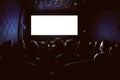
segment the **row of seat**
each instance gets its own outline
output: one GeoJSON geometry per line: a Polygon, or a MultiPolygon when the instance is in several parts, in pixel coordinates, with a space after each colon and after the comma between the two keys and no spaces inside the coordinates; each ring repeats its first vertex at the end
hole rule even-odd
{"type": "Polygon", "coordinates": [[[77,79],[78,80],[83,78],[84,79],[89,78],[93,79],[96,77],[100,77],[101,79],[105,77],[107,78],[112,78],[115,73],[117,77],[117,75],[116,72],[120,63],[120,54],[119,56],[120,48],[120,44],[116,42],[113,43],[107,40],[105,40],[101,42],[86,42],[76,41],[72,39],[68,39],[65,41],[59,38],[55,38],[55,40],[47,43],[44,41],[39,41],[31,40],[30,42],[26,42],[25,44],[24,40],[17,41],[19,42],[17,43],[13,43],[12,41],[8,41],[2,44],[0,48],[0,71],[4,74],[0,76],[2,77],[5,76],[11,76],[11,78],[14,78],[16,76],[28,79],[28,78],[45,79],[53,79],[57,80],[62,79],[69,79],[73,80],[77,79]],[[101,75],[102,73],[102,77],[101,75]]]}

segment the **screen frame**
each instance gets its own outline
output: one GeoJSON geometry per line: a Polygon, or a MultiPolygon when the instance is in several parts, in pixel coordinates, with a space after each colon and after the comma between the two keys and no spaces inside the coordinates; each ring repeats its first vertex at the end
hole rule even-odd
{"type": "Polygon", "coordinates": [[[61,14],[63,15],[59,14],[31,14],[30,17],[30,36],[32,37],[41,36],[39,37],[44,37],[55,36],[60,37],[58,36],[63,36],[70,37],[68,36],[72,37],[71,36],[77,37],[75,36],[79,36],[79,15],[75,14],[61,14]],[[31,26],[32,28],[31,23],[31,16],[40,16],[38,15],[43,16],[41,15],[46,16],[77,16],[77,35],[32,35],[31,32],[31,26]]]}

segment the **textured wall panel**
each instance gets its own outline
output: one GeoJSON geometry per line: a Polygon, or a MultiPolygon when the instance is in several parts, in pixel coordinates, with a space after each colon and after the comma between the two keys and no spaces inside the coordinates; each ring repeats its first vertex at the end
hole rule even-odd
{"type": "Polygon", "coordinates": [[[113,9],[115,10],[111,10],[103,12],[97,16],[93,23],[92,36],[94,40],[102,40],[107,39],[112,41],[116,40],[120,40],[120,27],[119,29],[120,25],[120,9],[113,9]]]}
{"type": "Polygon", "coordinates": [[[17,42],[18,36],[18,22],[19,18],[20,8],[17,2],[15,1],[17,0],[4,0],[0,1],[1,2],[2,2],[0,5],[0,44],[2,44],[4,42],[8,40],[13,40],[11,41],[17,42]]]}

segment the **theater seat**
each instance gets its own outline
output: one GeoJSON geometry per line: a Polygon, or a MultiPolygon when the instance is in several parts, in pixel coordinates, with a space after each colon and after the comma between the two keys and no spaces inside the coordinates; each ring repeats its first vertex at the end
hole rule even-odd
{"type": "Polygon", "coordinates": [[[88,78],[89,79],[93,79],[94,76],[92,72],[93,72],[93,65],[92,61],[86,60],[88,61],[82,61],[76,62],[68,63],[64,65],[63,73],[63,77],[62,75],[63,79],[70,80],[77,80],[84,79],[84,80],[88,78]]]}

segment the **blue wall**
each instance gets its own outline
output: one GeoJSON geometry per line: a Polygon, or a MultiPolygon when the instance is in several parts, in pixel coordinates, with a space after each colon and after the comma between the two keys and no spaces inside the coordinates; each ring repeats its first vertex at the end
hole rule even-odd
{"type": "Polygon", "coordinates": [[[107,39],[111,41],[118,40],[120,40],[120,9],[113,9],[105,11],[104,11],[96,15],[92,23],[92,38],[95,40],[102,40],[107,39]]]}
{"type": "Polygon", "coordinates": [[[18,38],[18,27],[20,10],[21,9],[19,5],[16,0],[1,0],[0,3],[0,44],[1,44],[6,41],[9,40],[13,40],[11,41],[17,42],[18,38]]]}

